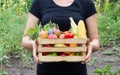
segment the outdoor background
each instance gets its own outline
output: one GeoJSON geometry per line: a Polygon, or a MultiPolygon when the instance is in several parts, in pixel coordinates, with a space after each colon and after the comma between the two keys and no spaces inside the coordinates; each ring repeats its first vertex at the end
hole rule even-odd
{"type": "MultiPolygon", "coordinates": [[[[21,41],[23,32],[25,27],[29,9],[32,2],[32,0],[0,0],[0,75],[35,75],[35,64],[34,62],[30,51],[23,49],[23,47],[21,45],[21,41]]],[[[94,0],[95,5],[98,12],[98,28],[100,41],[101,47],[98,51],[92,54],[92,58],[90,62],[87,65],[88,71],[88,75],[120,75],[120,0],[94,0]]]]}

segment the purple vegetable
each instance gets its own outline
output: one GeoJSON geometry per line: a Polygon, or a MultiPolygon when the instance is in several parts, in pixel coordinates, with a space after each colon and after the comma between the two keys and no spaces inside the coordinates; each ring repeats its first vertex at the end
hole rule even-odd
{"type": "Polygon", "coordinates": [[[51,29],[49,29],[48,32],[48,34],[53,34],[54,31],[51,29]]]}

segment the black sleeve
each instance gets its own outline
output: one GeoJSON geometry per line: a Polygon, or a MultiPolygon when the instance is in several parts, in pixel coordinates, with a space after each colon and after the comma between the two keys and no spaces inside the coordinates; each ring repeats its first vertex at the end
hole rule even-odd
{"type": "Polygon", "coordinates": [[[85,7],[86,11],[85,18],[86,19],[96,13],[97,13],[94,2],[92,1],[94,0],[87,0],[86,4],[85,5],[86,9],[85,7]]]}
{"type": "Polygon", "coordinates": [[[41,14],[40,5],[40,1],[38,0],[34,0],[30,9],[29,12],[38,18],[41,19],[41,14]]]}

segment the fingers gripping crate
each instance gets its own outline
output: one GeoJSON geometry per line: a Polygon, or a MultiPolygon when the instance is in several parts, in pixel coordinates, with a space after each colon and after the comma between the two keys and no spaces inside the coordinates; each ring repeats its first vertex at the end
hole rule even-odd
{"type": "Polygon", "coordinates": [[[86,48],[87,50],[86,45],[87,39],[73,38],[75,39],[44,39],[38,38],[37,42],[38,40],[38,57],[41,63],[42,62],[58,62],[62,61],[71,62],[75,62],[84,61],[86,56],[86,48]],[[83,54],[79,56],[44,56],[43,57],[42,52],[80,52],[83,54]],[[70,47],[42,47],[43,44],[67,44],[65,43],[69,44],[74,43],[80,44],[82,46],[70,47]]]}

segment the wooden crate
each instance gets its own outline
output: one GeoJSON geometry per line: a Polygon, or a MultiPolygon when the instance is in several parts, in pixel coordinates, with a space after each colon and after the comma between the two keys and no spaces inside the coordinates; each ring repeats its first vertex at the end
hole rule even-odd
{"type": "Polygon", "coordinates": [[[75,62],[84,61],[85,60],[86,52],[86,48],[87,50],[86,45],[87,39],[74,38],[72,39],[44,39],[38,38],[37,42],[38,40],[38,54],[39,52],[38,57],[41,62],[58,62],[62,61],[71,62],[75,62]],[[82,52],[82,56],[42,56],[42,52],[82,52]],[[70,43],[68,44],[73,43],[78,43],[82,45],[78,47],[62,47],[58,48],[54,47],[42,47],[43,44],[65,44],[66,43],[70,43]]]}

